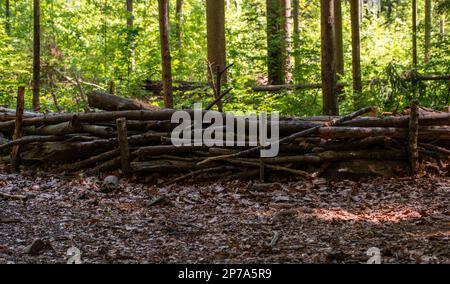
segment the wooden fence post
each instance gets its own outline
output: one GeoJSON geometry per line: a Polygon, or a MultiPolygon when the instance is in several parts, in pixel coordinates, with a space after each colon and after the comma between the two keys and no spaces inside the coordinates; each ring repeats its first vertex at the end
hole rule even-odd
{"type": "Polygon", "coordinates": [[[121,165],[122,175],[125,177],[129,177],[131,176],[130,155],[127,133],[126,118],[118,118],[116,121],[118,137],[119,146],[121,159],[121,165]]]}
{"type": "MultiPolygon", "coordinates": [[[[24,108],[24,101],[25,87],[22,86],[18,88],[17,104],[16,109],[15,130],[14,128],[13,140],[16,140],[22,138],[22,123],[24,108]]],[[[20,145],[16,145],[12,147],[11,154],[11,171],[14,172],[19,172],[20,170],[20,145]]]]}

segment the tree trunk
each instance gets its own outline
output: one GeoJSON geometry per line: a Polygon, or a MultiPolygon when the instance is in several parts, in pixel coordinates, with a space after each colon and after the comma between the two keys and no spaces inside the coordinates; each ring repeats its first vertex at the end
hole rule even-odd
{"type": "Polygon", "coordinates": [[[183,146],[179,147],[171,145],[160,145],[156,146],[151,146],[139,148],[138,150],[134,152],[135,155],[141,159],[163,155],[170,155],[186,153],[191,153],[195,151],[207,150],[209,148],[202,146],[183,146]]]}
{"type": "Polygon", "coordinates": [[[287,78],[289,57],[289,45],[288,43],[290,36],[288,31],[290,26],[288,18],[290,11],[290,5],[288,0],[267,0],[267,35],[268,57],[268,84],[285,84],[287,78]]]}
{"type": "MultiPolygon", "coordinates": [[[[217,75],[217,69],[222,70],[226,67],[226,50],[225,27],[225,4],[224,0],[206,0],[207,26],[207,38],[208,60],[211,65],[212,74],[217,75]]],[[[222,83],[226,83],[226,71],[221,77],[222,83]]],[[[214,80],[215,76],[209,80],[214,80]]]]}
{"type": "Polygon", "coordinates": [[[292,50],[292,43],[291,45],[292,37],[292,25],[291,0],[282,0],[282,14],[281,18],[284,22],[282,24],[284,36],[284,41],[286,48],[285,69],[285,82],[292,82],[292,56],[291,58],[292,50]]]}
{"type": "Polygon", "coordinates": [[[425,52],[424,59],[425,63],[429,62],[430,58],[431,40],[431,15],[432,13],[431,0],[425,0],[425,52]]]}
{"type": "Polygon", "coordinates": [[[299,15],[299,0],[293,0],[292,4],[293,28],[293,37],[294,49],[297,50],[300,46],[300,37],[299,39],[300,33],[300,22],[299,15]]]}
{"type": "Polygon", "coordinates": [[[182,32],[183,12],[183,8],[184,0],[177,0],[176,5],[176,36],[178,47],[179,48],[181,48],[182,40],[182,32]]]}
{"type": "Polygon", "coordinates": [[[162,68],[162,76],[165,108],[173,108],[172,85],[171,62],[170,50],[169,41],[169,5],[168,0],[158,0],[159,7],[160,31],[161,48],[162,68]]]}
{"type": "Polygon", "coordinates": [[[360,105],[360,95],[362,92],[362,86],[360,54],[360,10],[359,12],[360,5],[359,0],[351,0],[350,4],[351,16],[352,43],[352,74],[353,80],[354,102],[355,108],[358,108],[360,105]]]}
{"type": "Polygon", "coordinates": [[[416,66],[418,61],[417,58],[417,5],[416,0],[412,0],[412,57],[413,65],[416,66]]]}
{"type": "Polygon", "coordinates": [[[131,175],[130,160],[130,154],[127,134],[126,119],[124,118],[120,118],[116,120],[118,137],[119,147],[120,150],[121,164],[122,175],[125,177],[130,177],[131,175]]]}
{"type": "Polygon", "coordinates": [[[10,16],[10,1],[8,0],[6,0],[5,5],[5,30],[7,35],[10,36],[11,34],[10,16]]]}
{"type": "Polygon", "coordinates": [[[344,61],[343,38],[343,30],[342,9],[342,5],[341,0],[334,0],[334,7],[335,29],[335,68],[336,72],[340,77],[344,75],[344,61]]]}
{"type": "Polygon", "coordinates": [[[126,0],[127,19],[128,39],[129,57],[130,55],[129,64],[130,64],[128,72],[130,75],[130,73],[135,71],[136,62],[135,61],[134,40],[134,31],[133,29],[134,25],[133,4],[133,0],[126,0]]]}
{"type": "Polygon", "coordinates": [[[99,91],[95,91],[87,94],[88,102],[90,107],[108,111],[134,110],[155,110],[156,108],[146,103],[135,100],[128,99],[108,94],[99,91]]]}
{"type": "Polygon", "coordinates": [[[34,111],[40,111],[40,94],[39,96],[40,90],[40,0],[34,0],[34,30],[33,53],[33,96],[32,105],[34,111]]]}
{"type": "Polygon", "coordinates": [[[321,66],[322,82],[323,104],[323,111],[325,115],[338,115],[338,108],[336,92],[336,78],[334,52],[334,28],[335,24],[334,17],[334,0],[321,0],[321,66]]]}

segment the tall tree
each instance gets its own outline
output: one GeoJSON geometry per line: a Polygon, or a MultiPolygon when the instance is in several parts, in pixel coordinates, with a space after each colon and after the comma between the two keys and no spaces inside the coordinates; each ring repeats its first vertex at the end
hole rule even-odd
{"type": "Polygon", "coordinates": [[[362,91],[362,85],[360,55],[360,5],[359,0],[351,0],[350,3],[351,23],[352,43],[352,72],[353,84],[354,98],[355,106],[359,107],[359,98],[362,91]]]}
{"type": "MultiPolygon", "coordinates": [[[[211,65],[213,72],[216,72],[218,65],[220,70],[222,70],[226,67],[226,50],[225,27],[225,4],[224,0],[206,0],[207,26],[207,38],[208,60],[211,65]]],[[[226,82],[226,74],[225,71],[222,77],[222,82],[226,82]]]]}
{"type": "Polygon", "coordinates": [[[334,16],[334,0],[321,0],[320,4],[321,16],[321,68],[322,82],[323,104],[323,113],[326,115],[338,115],[338,107],[336,91],[336,81],[334,43],[335,45],[334,32],[335,28],[334,27],[335,23],[334,16]]]}
{"type": "Polygon", "coordinates": [[[182,37],[182,30],[183,12],[183,8],[184,0],[177,0],[176,5],[176,24],[175,29],[176,27],[176,33],[177,43],[179,48],[181,47],[182,37]]]}
{"type": "Polygon", "coordinates": [[[334,0],[334,7],[335,29],[335,68],[337,73],[340,76],[344,75],[344,61],[343,38],[343,33],[342,10],[342,5],[341,0],[334,0]]]}
{"type": "Polygon", "coordinates": [[[289,57],[290,27],[289,16],[290,18],[290,0],[266,0],[267,18],[267,34],[268,56],[268,78],[269,84],[282,84],[286,83],[287,73],[289,73],[289,67],[290,61],[289,57]]]}
{"type": "Polygon", "coordinates": [[[300,50],[300,32],[299,5],[299,0],[293,0],[292,3],[292,7],[293,27],[293,46],[295,57],[294,55],[295,69],[297,69],[298,70],[300,63],[299,48],[300,50]]]}
{"type": "Polygon", "coordinates": [[[34,30],[33,35],[34,33],[33,42],[33,94],[32,105],[34,111],[40,111],[40,52],[40,0],[34,0],[33,4],[34,16],[34,30]]]}
{"type": "Polygon", "coordinates": [[[5,5],[5,30],[7,35],[10,35],[11,31],[10,18],[10,1],[8,0],[6,0],[5,5]]]}
{"type": "Polygon", "coordinates": [[[431,40],[431,15],[432,13],[431,0],[425,0],[425,53],[424,58],[425,62],[428,62],[430,58],[431,40]]]}
{"type": "Polygon", "coordinates": [[[162,73],[163,87],[165,107],[168,108],[173,108],[172,83],[171,65],[171,61],[169,41],[169,4],[168,0],[158,0],[159,14],[160,36],[161,47],[162,69],[162,73]]]}
{"type": "MultiPolygon", "coordinates": [[[[226,68],[226,50],[225,27],[225,4],[224,0],[206,0],[207,26],[207,39],[208,59],[209,67],[211,71],[212,78],[210,78],[211,82],[221,74],[217,72],[220,72],[226,68]]],[[[227,76],[225,71],[218,81],[216,82],[218,91],[216,92],[216,96],[220,96],[220,89],[217,86],[219,86],[227,81],[227,76]]],[[[222,112],[222,103],[220,99],[217,103],[218,110],[222,112]]]]}
{"type": "Polygon", "coordinates": [[[127,20],[127,30],[129,54],[130,58],[129,63],[131,65],[128,69],[128,73],[130,74],[130,71],[135,71],[135,66],[136,64],[135,60],[134,41],[134,25],[133,4],[133,0],[126,0],[127,20]]]}
{"type": "Polygon", "coordinates": [[[417,4],[416,0],[412,0],[412,53],[413,65],[416,66],[418,61],[417,58],[417,4]]]}

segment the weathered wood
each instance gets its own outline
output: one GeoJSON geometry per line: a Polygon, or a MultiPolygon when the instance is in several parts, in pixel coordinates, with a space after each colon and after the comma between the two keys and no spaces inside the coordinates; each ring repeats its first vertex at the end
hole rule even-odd
{"type": "Polygon", "coordinates": [[[81,123],[78,121],[76,116],[73,116],[73,117],[72,121],[69,121],[58,124],[40,126],[40,127],[31,126],[27,127],[24,128],[24,132],[28,135],[63,135],[83,132],[82,130],[81,123]]]}
{"type": "Polygon", "coordinates": [[[160,146],[152,146],[139,148],[135,153],[136,155],[137,156],[141,159],[148,157],[157,156],[165,154],[170,155],[187,153],[191,153],[195,151],[203,150],[207,150],[207,147],[202,146],[198,147],[194,146],[183,146],[179,147],[171,145],[162,145],[160,146]]]}
{"type": "MultiPolygon", "coordinates": [[[[355,141],[347,142],[349,141],[328,142],[316,146],[319,148],[321,148],[325,151],[326,150],[341,151],[346,150],[351,150],[366,149],[371,147],[380,145],[381,146],[393,144],[393,140],[388,137],[384,136],[372,136],[371,137],[363,138],[355,141]]],[[[313,149],[312,152],[318,152],[313,149]]]]}
{"type": "Polygon", "coordinates": [[[161,173],[174,172],[180,172],[188,170],[194,170],[199,169],[205,167],[198,166],[193,162],[186,161],[164,160],[158,160],[149,162],[148,161],[140,162],[132,162],[131,165],[133,172],[140,173],[150,173],[157,172],[161,173]]]}
{"type": "MultiPolygon", "coordinates": [[[[92,147],[99,147],[104,150],[110,149],[118,144],[118,138],[102,139],[98,139],[94,141],[89,141],[82,143],[75,143],[75,141],[82,141],[87,139],[77,133],[75,137],[71,137],[70,135],[60,136],[55,135],[41,136],[26,136],[20,139],[0,145],[0,150],[8,149],[16,145],[24,145],[39,142],[48,142],[63,141],[62,144],[72,143],[73,148],[68,151],[83,151],[91,148],[92,147]]],[[[161,137],[167,136],[169,133],[147,132],[147,133],[130,136],[128,138],[129,145],[150,145],[159,144],[161,141],[161,137]]],[[[61,147],[56,144],[48,144],[48,149],[51,153],[51,149],[57,150],[61,147]]],[[[91,136],[89,140],[94,140],[91,136]]],[[[37,156],[41,158],[41,155],[37,156]]]]}
{"type": "Polygon", "coordinates": [[[362,127],[323,127],[318,129],[318,134],[321,138],[330,139],[340,139],[363,138],[368,137],[379,136],[399,138],[407,138],[407,131],[401,128],[379,127],[364,128],[362,127]]]}
{"type": "Polygon", "coordinates": [[[450,157],[450,150],[446,148],[437,146],[435,145],[424,143],[418,143],[418,146],[420,146],[426,149],[427,149],[441,153],[447,156],[448,157],[450,157]]]}
{"type": "MultiPolygon", "coordinates": [[[[18,92],[17,100],[16,113],[15,128],[13,136],[13,141],[16,141],[22,138],[22,121],[24,109],[24,103],[25,87],[19,87],[18,92]]],[[[14,145],[11,151],[11,172],[20,172],[20,145],[14,145]]]]}
{"type": "MultiPolygon", "coordinates": [[[[23,126],[50,124],[56,124],[73,120],[74,116],[76,116],[80,122],[88,122],[90,123],[114,121],[118,118],[124,117],[128,120],[153,120],[170,121],[175,110],[165,110],[153,111],[145,110],[123,111],[112,111],[85,113],[71,113],[61,114],[45,115],[37,117],[29,118],[23,120],[23,126]]],[[[12,129],[14,126],[14,121],[6,121],[4,122],[0,122],[0,130],[7,129],[12,129]]],[[[193,110],[188,110],[187,111],[193,118],[193,110]]]]}
{"type": "Polygon", "coordinates": [[[113,150],[105,152],[95,156],[90,157],[87,159],[74,163],[72,163],[62,167],[63,170],[70,171],[74,171],[83,169],[102,161],[109,160],[120,155],[120,150],[118,149],[113,149],[113,150]]]}
{"type": "Polygon", "coordinates": [[[110,94],[104,93],[100,91],[94,91],[87,94],[88,102],[89,106],[93,108],[97,108],[102,110],[111,111],[134,110],[156,110],[160,108],[152,106],[144,102],[139,101],[125,98],[110,94]]]}
{"type": "MultiPolygon", "coordinates": [[[[338,125],[342,123],[353,119],[359,116],[367,113],[373,110],[373,107],[368,107],[363,109],[362,109],[339,118],[333,120],[327,123],[328,126],[338,125]]],[[[322,126],[316,126],[299,132],[283,138],[275,142],[277,144],[288,143],[298,138],[306,136],[317,132],[322,126]]],[[[242,157],[256,153],[260,151],[262,147],[258,146],[253,148],[236,153],[229,155],[214,157],[207,159],[200,163],[206,163],[211,161],[224,159],[236,157],[242,157]]]]}
{"type": "MultiPolygon", "coordinates": [[[[282,171],[286,172],[302,177],[307,178],[311,178],[312,176],[308,173],[304,171],[282,166],[274,165],[266,165],[265,164],[266,168],[276,171],[282,171]]],[[[255,167],[259,169],[260,165],[259,161],[255,162],[249,161],[242,159],[233,159],[227,158],[224,160],[232,164],[240,166],[248,166],[255,167]]]]}
{"type": "Polygon", "coordinates": [[[21,195],[14,195],[1,192],[0,193],[0,198],[7,199],[17,200],[21,200],[22,201],[27,200],[27,196],[21,195]]]}
{"type": "Polygon", "coordinates": [[[130,165],[130,154],[128,140],[126,124],[126,119],[124,118],[120,118],[116,120],[117,125],[118,141],[119,145],[121,161],[121,167],[122,173],[124,177],[130,177],[132,173],[130,165]]]}
{"type": "MultiPolygon", "coordinates": [[[[407,155],[405,151],[397,150],[375,150],[359,150],[337,151],[326,151],[319,153],[310,154],[293,156],[282,156],[270,158],[265,158],[265,163],[270,164],[285,164],[292,163],[301,165],[306,164],[311,165],[315,165],[327,162],[333,162],[337,161],[361,159],[376,160],[407,160],[407,155]]],[[[259,159],[241,159],[243,160],[252,162],[257,163],[259,159]]]]}
{"type": "Polygon", "coordinates": [[[116,157],[102,163],[91,169],[87,171],[87,173],[92,174],[96,174],[108,171],[112,171],[117,169],[120,168],[121,164],[121,157],[116,157]]]}
{"type": "Polygon", "coordinates": [[[0,145],[0,151],[6,149],[13,147],[17,145],[24,145],[37,142],[42,142],[59,141],[67,139],[67,137],[61,136],[25,136],[25,137],[11,141],[7,143],[0,145]]]}
{"type": "Polygon", "coordinates": [[[418,104],[416,100],[411,103],[410,116],[409,126],[408,147],[410,170],[411,175],[416,175],[419,169],[419,165],[418,156],[419,156],[418,149],[418,144],[419,122],[419,115],[418,104]]]}
{"type": "MultiPolygon", "coordinates": [[[[14,109],[10,109],[2,107],[0,107],[0,121],[4,121],[15,120],[16,116],[16,110],[14,109]]],[[[24,110],[23,117],[24,118],[29,118],[43,115],[44,114],[40,113],[29,111],[24,110]]]]}
{"type": "Polygon", "coordinates": [[[115,131],[113,127],[102,126],[98,125],[88,124],[83,124],[82,123],[80,132],[84,133],[88,133],[95,136],[103,138],[110,138],[114,136],[115,136],[115,131]]]}

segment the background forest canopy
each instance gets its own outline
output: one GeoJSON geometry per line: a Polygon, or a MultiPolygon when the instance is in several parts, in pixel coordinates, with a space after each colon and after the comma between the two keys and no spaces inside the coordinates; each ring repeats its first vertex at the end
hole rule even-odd
{"type": "MultiPolygon", "coordinates": [[[[143,88],[145,80],[161,81],[161,61],[158,0],[133,0],[133,28],[128,27],[129,13],[126,9],[126,0],[41,0],[41,111],[86,111],[84,93],[100,88],[109,89],[113,81],[117,95],[137,98],[161,105],[164,100],[143,88]],[[133,60],[130,59],[130,45],[133,51],[133,60]]],[[[450,74],[450,38],[447,32],[450,6],[450,0],[432,0],[430,60],[425,60],[425,0],[417,0],[417,24],[418,62],[415,67],[412,62],[411,0],[366,0],[362,11],[361,34],[361,68],[363,81],[378,79],[364,85],[362,94],[358,94],[359,104],[376,106],[382,111],[393,111],[407,105],[412,98],[417,98],[421,105],[439,109],[450,104],[450,81],[421,81],[416,84],[417,92],[413,92],[414,84],[405,79],[413,72],[421,74],[450,74]]],[[[224,101],[224,109],[232,111],[261,110],[278,110],[284,115],[317,115],[322,113],[322,93],[320,89],[271,92],[252,92],[251,86],[268,84],[267,67],[268,62],[266,0],[226,0],[226,22],[225,26],[227,63],[234,65],[228,70],[226,86],[234,88],[224,101]]],[[[33,0],[0,0],[0,106],[14,107],[18,85],[31,86],[33,69],[33,0]],[[5,7],[9,1],[9,14],[5,7]]],[[[206,7],[204,0],[170,0],[169,6],[171,63],[174,86],[179,81],[208,82],[206,7]],[[182,2],[182,14],[178,8],[182,2]]],[[[290,55],[292,66],[292,77],[285,83],[300,84],[321,83],[321,50],[320,1],[302,0],[291,0],[291,11],[298,4],[298,32],[294,31],[293,17],[290,17],[292,37],[290,55]]],[[[344,73],[340,80],[346,85],[338,98],[340,112],[348,112],[355,108],[352,86],[352,60],[350,10],[349,1],[342,1],[344,66],[344,73]]],[[[213,100],[211,88],[206,88],[174,93],[175,108],[192,108],[194,102],[201,102],[205,105],[213,100]]],[[[31,109],[31,88],[26,89],[26,108],[31,109]]]]}

